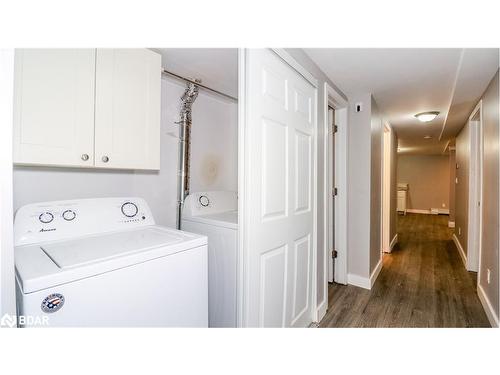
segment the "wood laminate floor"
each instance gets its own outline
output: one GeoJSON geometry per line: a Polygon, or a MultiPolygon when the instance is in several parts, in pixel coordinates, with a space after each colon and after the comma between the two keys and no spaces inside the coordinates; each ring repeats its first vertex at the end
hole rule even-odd
{"type": "Polygon", "coordinates": [[[452,230],[447,227],[448,216],[415,214],[409,214],[405,216],[398,216],[398,233],[399,241],[392,253],[384,255],[383,267],[372,289],[368,290],[349,285],[333,284],[329,286],[329,308],[325,317],[320,323],[320,327],[491,327],[476,293],[476,274],[466,271],[454,243],[451,238],[452,230]]]}

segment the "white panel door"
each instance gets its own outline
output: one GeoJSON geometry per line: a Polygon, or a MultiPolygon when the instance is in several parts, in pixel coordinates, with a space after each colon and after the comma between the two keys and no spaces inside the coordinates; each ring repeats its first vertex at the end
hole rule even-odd
{"type": "Polygon", "coordinates": [[[15,58],[14,142],[14,162],[20,164],[33,164],[67,166],[93,166],[94,138],[95,49],[16,49],[15,58]]]}
{"type": "Polygon", "coordinates": [[[246,258],[243,324],[247,326],[274,327],[307,327],[313,320],[312,288],[313,254],[315,250],[314,225],[314,143],[316,122],[315,113],[316,89],[270,49],[247,50],[246,69],[246,84],[245,183],[244,187],[247,211],[243,230],[246,237],[244,250],[246,258]]]}
{"type": "Polygon", "coordinates": [[[160,108],[161,86],[161,55],[146,49],[97,49],[96,65],[95,158],[95,166],[100,167],[138,169],[160,169],[160,108]]]}

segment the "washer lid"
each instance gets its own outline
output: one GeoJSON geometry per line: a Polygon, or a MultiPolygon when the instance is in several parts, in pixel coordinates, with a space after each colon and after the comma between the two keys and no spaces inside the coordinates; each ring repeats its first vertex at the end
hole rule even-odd
{"type": "Polygon", "coordinates": [[[183,218],[184,221],[201,223],[206,224],[233,229],[238,229],[238,211],[230,211],[218,213],[217,214],[205,215],[187,217],[183,218]]]}
{"type": "Polygon", "coordinates": [[[197,248],[202,249],[207,243],[207,237],[200,235],[158,226],[150,226],[134,230],[108,233],[101,235],[88,236],[62,241],[55,241],[15,247],[16,277],[24,293],[29,293],[112,271],[137,264],[197,248]]]}
{"type": "Polygon", "coordinates": [[[58,243],[50,243],[39,246],[55,264],[60,268],[67,268],[80,266],[86,264],[109,259],[162,246],[168,246],[179,243],[183,241],[183,236],[177,234],[166,232],[154,227],[149,227],[144,229],[131,231],[127,231],[66,241],[58,243]]]}

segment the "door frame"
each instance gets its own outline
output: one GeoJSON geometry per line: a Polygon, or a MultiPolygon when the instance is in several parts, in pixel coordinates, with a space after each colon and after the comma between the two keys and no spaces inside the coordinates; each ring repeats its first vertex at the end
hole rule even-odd
{"type": "Polygon", "coordinates": [[[3,126],[0,126],[0,235],[0,319],[5,313],[15,317],[16,312],[15,289],[15,279],[13,227],[13,172],[12,168],[13,162],[13,115],[14,93],[14,55],[15,53],[13,49],[0,49],[0,122],[3,126]]]}
{"type": "MultiPolygon", "coordinates": [[[[330,223],[335,211],[334,198],[334,191],[335,183],[333,171],[335,171],[334,158],[334,152],[335,147],[331,147],[335,139],[335,132],[331,125],[335,126],[335,109],[329,103],[327,113],[325,119],[327,121],[327,125],[325,128],[325,137],[327,144],[325,148],[325,154],[328,158],[328,163],[326,167],[327,172],[324,177],[328,187],[324,191],[328,197],[327,206],[325,209],[326,214],[325,223],[328,229],[329,230],[325,231],[327,240],[324,245],[327,247],[326,259],[328,276],[328,283],[334,282],[335,273],[334,268],[335,264],[334,259],[331,254],[331,250],[335,248],[334,244],[335,234],[332,229],[332,223],[330,223]],[[333,125],[330,121],[330,108],[333,112],[333,125]]],[[[335,226],[335,220],[332,220],[334,229],[335,226]]]]}
{"type": "Polygon", "coordinates": [[[322,283],[325,298],[318,307],[318,316],[324,315],[328,306],[328,269],[331,256],[329,247],[330,217],[333,206],[333,188],[331,174],[332,156],[330,144],[330,132],[328,118],[328,108],[332,107],[335,112],[335,124],[338,128],[335,137],[334,154],[335,152],[334,162],[335,184],[337,188],[337,195],[335,199],[334,220],[335,225],[334,232],[334,242],[333,247],[338,251],[334,269],[334,281],[341,284],[347,284],[347,264],[348,260],[347,229],[348,173],[347,163],[348,159],[348,102],[337,89],[325,82],[323,99],[323,115],[324,151],[324,198],[328,208],[324,210],[324,279],[322,283]]]}
{"type": "MultiPolygon", "coordinates": [[[[249,219],[248,215],[251,207],[248,206],[248,193],[245,188],[248,178],[248,149],[245,145],[248,134],[246,105],[247,91],[246,61],[247,57],[246,49],[241,47],[238,51],[238,198],[238,255],[237,268],[238,272],[237,279],[237,327],[244,327],[246,322],[245,310],[248,303],[249,287],[246,282],[249,269],[248,252],[246,251],[248,238],[248,233],[244,230],[249,219]]],[[[315,120],[313,126],[313,143],[314,147],[313,156],[313,190],[314,194],[313,205],[313,231],[312,248],[317,250],[318,227],[317,218],[317,208],[318,144],[318,80],[284,49],[269,49],[308,81],[315,89],[315,120]]],[[[317,322],[317,251],[313,251],[311,279],[312,280],[311,297],[312,313],[311,322],[317,322]]]]}
{"type": "Polygon", "coordinates": [[[381,222],[381,253],[390,253],[392,250],[391,245],[392,239],[390,238],[391,202],[391,168],[392,134],[393,130],[389,123],[385,122],[383,126],[382,139],[382,199],[381,222]]]}
{"type": "Polygon", "coordinates": [[[480,100],[469,117],[470,154],[469,177],[468,217],[468,241],[466,263],[467,270],[471,271],[478,272],[478,283],[480,279],[481,259],[481,242],[482,220],[482,195],[483,161],[484,157],[483,152],[483,121],[482,100],[480,100]],[[479,121],[472,119],[479,114],[479,121]],[[479,209],[477,207],[479,201],[479,209]]]}

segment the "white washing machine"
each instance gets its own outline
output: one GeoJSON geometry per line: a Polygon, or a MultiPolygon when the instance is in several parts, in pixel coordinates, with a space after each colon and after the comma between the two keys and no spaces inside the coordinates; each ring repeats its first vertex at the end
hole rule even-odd
{"type": "Polygon", "coordinates": [[[145,326],[192,327],[208,327],[207,237],[157,226],[146,202],[139,198],[101,198],[31,204],[20,208],[16,214],[14,226],[18,319],[19,326],[41,325],[58,326],[119,326],[124,327],[145,326]]]}
{"type": "Polygon", "coordinates": [[[187,231],[204,235],[208,237],[208,263],[209,285],[209,327],[237,327],[237,312],[236,308],[237,296],[237,271],[238,227],[237,193],[230,191],[210,191],[204,192],[192,193],[186,198],[182,214],[181,228],[187,231]]]}

